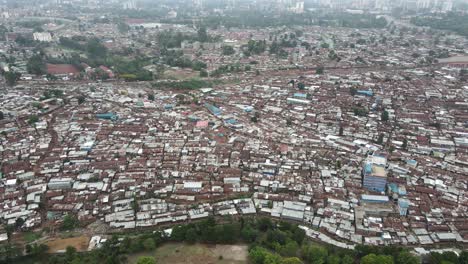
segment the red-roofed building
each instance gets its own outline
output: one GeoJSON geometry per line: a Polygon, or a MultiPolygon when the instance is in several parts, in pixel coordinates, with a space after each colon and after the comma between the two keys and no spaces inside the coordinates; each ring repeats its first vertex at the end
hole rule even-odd
{"type": "Polygon", "coordinates": [[[111,78],[111,79],[115,77],[114,73],[108,68],[105,66],[101,65],[99,68],[108,74],[109,78],[111,78]]]}
{"type": "Polygon", "coordinates": [[[60,76],[75,76],[79,74],[80,72],[76,67],[70,64],[47,64],[47,73],[50,74],[60,76]]]}

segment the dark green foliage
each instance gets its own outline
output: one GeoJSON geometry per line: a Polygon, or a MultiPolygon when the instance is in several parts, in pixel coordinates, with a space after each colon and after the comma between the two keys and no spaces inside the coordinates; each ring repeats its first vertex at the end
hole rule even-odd
{"type": "Polygon", "coordinates": [[[148,251],[150,250],[154,250],[156,247],[155,241],[154,241],[152,237],[145,239],[142,244],[143,244],[144,249],[148,251]]]}
{"type": "Polygon", "coordinates": [[[339,256],[335,255],[329,255],[327,258],[327,264],[340,264],[341,262],[341,258],[339,256]]]}
{"type": "MultiPolygon", "coordinates": [[[[401,247],[392,246],[378,247],[362,245],[357,245],[355,251],[342,249],[327,245],[323,246],[304,242],[304,232],[295,224],[281,221],[276,226],[269,218],[247,219],[242,218],[235,221],[229,218],[224,219],[223,223],[217,223],[212,216],[201,221],[173,227],[171,240],[176,241],[211,243],[234,243],[242,241],[250,244],[249,256],[251,263],[268,264],[299,264],[303,263],[326,264],[351,264],[360,263],[371,264],[375,263],[390,264],[417,264],[421,263],[420,259],[401,247]],[[264,232],[260,232],[258,228],[263,228],[264,232]]],[[[50,256],[46,255],[47,247],[39,245],[31,245],[26,248],[27,253],[34,263],[60,264],[65,263],[109,263],[122,264],[126,261],[121,257],[127,254],[153,250],[168,240],[162,231],[127,234],[121,240],[115,235],[99,248],[89,252],[79,253],[73,248],[67,248],[65,254],[50,256]]],[[[431,264],[454,263],[466,264],[468,253],[462,252],[458,257],[453,253],[431,253],[431,264]]],[[[0,261],[5,259],[7,253],[12,259],[20,253],[9,243],[11,250],[4,245],[0,249],[0,261]]],[[[9,261],[8,263],[21,263],[9,261]]]]}
{"type": "Polygon", "coordinates": [[[191,228],[187,230],[185,236],[185,240],[189,243],[195,243],[197,240],[198,236],[197,232],[195,228],[191,228]]]}
{"type": "Polygon", "coordinates": [[[378,144],[382,144],[384,139],[384,134],[380,134],[377,141],[378,144]]]}
{"type": "Polygon", "coordinates": [[[266,51],[267,45],[265,40],[261,41],[249,40],[248,44],[247,45],[247,51],[251,54],[260,54],[266,51]]]}
{"type": "Polygon", "coordinates": [[[28,60],[27,65],[27,69],[28,73],[38,75],[42,75],[46,73],[46,65],[41,55],[34,55],[28,60]]]}
{"type": "Polygon", "coordinates": [[[328,253],[327,249],[323,247],[317,245],[305,244],[301,249],[301,255],[305,261],[306,260],[309,263],[315,263],[319,264],[321,263],[325,263],[326,259],[327,259],[328,253]]]}
{"type": "Polygon", "coordinates": [[[354,115],[363,117],[368,115],[368,112],[366,108],[362,107],[354,107],[353,110],[354,115]]]}
{"type": "Polygon", "coordinates": [[[370,254],[365,256],[361,259],[360,263],[363,264],[394,264],[394,262],[392,256],[384,255],[377,255],[373,253],[370,254]]]}
{"type": "Polygon", "coordinates": [[[28,118],[28,122],[31,126],[32,125],[38,122],[39,121],[39,117],[35,115],[33,115],[28,118]]]}
{"type": "Polygon", "coordinates": [[[384,110],[381,114],[381,121],[385,122],[389,120],[389,115],[388,111],[384,110]]]}
{"type": "Polygon", "coordinates": [[[156,261],[154,257],[148,256],[142,256],[138,258],[136,264],[156,264],[156,261]]]}
{"type": "Polygon", "coordinates": [[[197,79],[191,79],[182,81],[174,82],[158,82],[153,84],[153,87],[157,88],[164,87],[178,89],[184,89],[193,90],[203,88],[210,87],[214,84],[213,83],[208,81],[197,79]]]}
{"type": "Polygon", "coordinates": [[[246,68],[241,68],[241,67],[237,62],[236,64],[228,65],[223,65],[211,73],[211,76],[219,76],[223,74],[237,72],[241,72],[244,70],[246,70],[246,68]]]}
{"type": "Polygon", "coordinates": [[[86,98],[83,96],[79,96],[78,99],[78,103],[81,104],[85,102],[86,98]]]}
{"type": "Polygon", "coordinates": [[[316,74],[323,74],[324,72],[324,67],[322,66],[318,66],[316,69],[316,74]]]}
{"type": "Polygon", "coordinates": [[[258,219],[257,223],[257,227],[260,231],[264,232],[272,228],[273,228],[273,224],[271,220],[270,219],[266,217],[261,217],[263,218],[258,219]]]}
{"type": "Polygon", "coordinates": [[[464,36],[468,36],[468,15],[464,14],[454,13],[452,12],[442,16],[443,17],[437,16],[416,16],[411,19],[411,23],[412,23],[418,26],[430,27],[436,29],[445,30],[449,30],[457,33],[464,36]]]}
{"type": "Polygon", "coordinates": [[[127,81],[149,81],[153,80],[153,73],[142,68],[151,64],[150,59],[145,57],[137,57],[132,60],[126,60],[122,58],[117,57],[113,57],[108,60],[108,64],[113,66],[115,72],[119,74],[119,76],[127,81]]]}
{"type": "Polygon", "coordinates": [[[79,226],[79,221],[75,216],[71,214],[67,214],[63,219],[63,222],[60,228],[62,230],[72,230],[79,226]]]}
{"type": "Polygon", "coordinates": [[[420,258],[416,256],[405,250],[403,251],[401,251],[398,255],[395,262],[397,264],[420,264],[421,262],[420,258]]]}
{"type": "Polygon", "coordinates": [[[107,49],[101,42],[98,38],[93,38],[89,40],[88,41],[86,45],[86,50],[90,56],[95,57],[106,57],[107,53],[107,49]]]}
{"type": "Polygon", "coordinates": [[[429,260],[430,264],[459,264],[459,258],[455,253],[451,251],[447,251],[447,252],[440,253],[436,252],[431,252],[430,255],[429,260]]]}
{"type": "Polygon", "coordinates": [[[16,83],[20,80],[21,74],[21,73],[9,71],[4,73],[4,77],[8,86],[12,86],[16,85],[16,83]]]}
{"type": "Polygon", "coordinates": [[[227,56],[232,55],[236,52],[235,51],[233,47],[231,46],[223,46],[222,49],[222,54],[227,56]]]}
{"type": "Polygon", "coordinates": [[[203,78],[204,77],[208,77],[208,72],[205,70],[201,70],[199,75],[201,75],[199,76],[203,78]]]}
{"type": "Polygon", "coordinates": [[[44,100],[52,98],[59,98],[63,97],[64,93],[63,90],[57,89],[53,89],[51,90],[47,90],[43,92],[43,97],[42,95],[41,100],[44,100]]]}
{"type": "Polygon", "coordinates": [[[407,139],[405,138],[403,141],[402,145],[402,149],[407,149],[408,143],[407,139]]]}
{"type": "Polygon", "coordinates": [[[209,36],[208,36],[206,27],[203,26],[199,28],[197,32],[198,40],[198,41],[203,42],[207,42],[209,40],[209,36]]]}

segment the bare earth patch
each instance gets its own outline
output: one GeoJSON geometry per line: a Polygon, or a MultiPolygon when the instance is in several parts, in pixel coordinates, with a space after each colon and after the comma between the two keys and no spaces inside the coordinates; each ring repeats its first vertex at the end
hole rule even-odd
{"type": "Polygon", "coordinates": [[[80,237],[64,238],[58,238],[47,241],[46,243],[49,247],[49,253],[53,253],[62,252],[69,246],[73,246],[74,247],[79,251],[86,251],[88,248],[90,237],[86,236],[78,236],[80,237]]]}
{"type": "Polygon", "coordinates": [[[168,243],[151,252],[141,253],[128,256],[128,263],[136,263],[139,256],[153,256],[158,264],[234,264],[244,264],[248,263],[248,245],[212,245],[196,244],[192,245],[180,243],[168,243]]]}

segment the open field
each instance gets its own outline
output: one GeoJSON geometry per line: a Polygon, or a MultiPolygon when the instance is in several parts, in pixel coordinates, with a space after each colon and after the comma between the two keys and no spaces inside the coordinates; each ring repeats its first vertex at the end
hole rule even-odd
{"type": "Polygon", "coordinates": [[[128,256],[128,263],[135,264],[139,256],[155,256],[157,264],[197,264],[201,263],[206,264],[244,264],[248,263],[248,245],[214,245],[196,244],[192,245],[181,243],[167,243],[152,252],[141,253],[128,256]]]}
{"type": "Polygon", "coordinates": [[[55,253],[65,251],[66,247],[71,246],[75,247],[78,251],[86,251],[89,243],[90,237],[86,236],[78,236],[80,237],[64,238],[58,238],[47,241],[46,243],[49,247],[49,253],[55,253]]]}
{"type": "Polygon", "coordinates": [[[199,76],[199,72],[185,69],[177,69],[179,70],[173,69],[169,69],[164,72],[164,77],[168,79],[181,80],[186,80],[194,78],[196,78],[199,76]]]}

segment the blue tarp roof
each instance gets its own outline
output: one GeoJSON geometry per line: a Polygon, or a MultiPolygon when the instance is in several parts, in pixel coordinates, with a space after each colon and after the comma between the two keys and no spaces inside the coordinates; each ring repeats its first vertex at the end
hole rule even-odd
{"type": "Polygon", "coordinates": [[[358,90],[357,93],[360,94],[368,96],[373,96],[373,92],[370,90],[358,90]]]}

